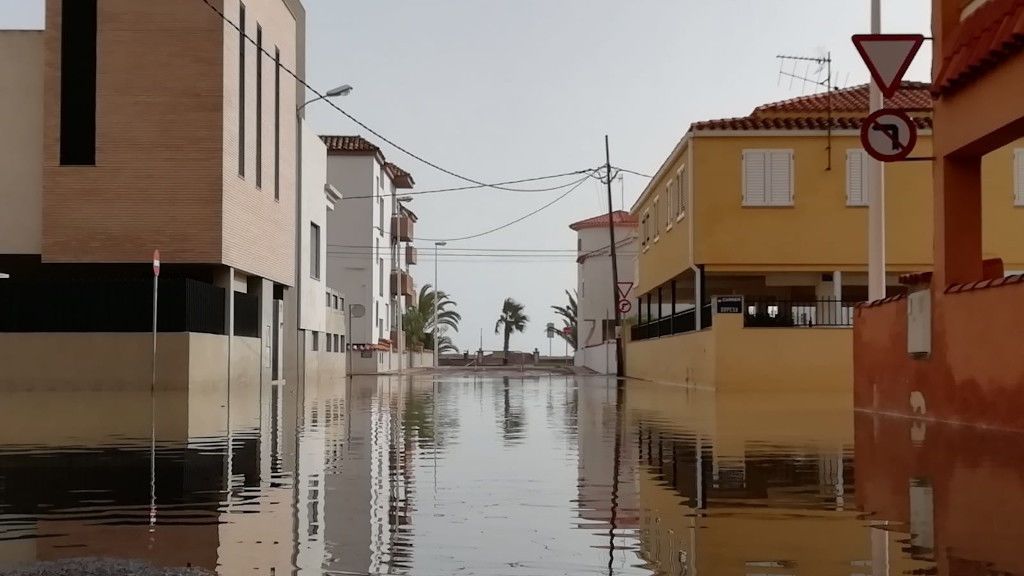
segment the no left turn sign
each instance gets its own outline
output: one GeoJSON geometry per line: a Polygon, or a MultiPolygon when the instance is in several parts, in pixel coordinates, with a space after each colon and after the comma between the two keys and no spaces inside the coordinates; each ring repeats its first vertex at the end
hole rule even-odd
{"type": "Polygon", "coordinates": [[[907,158],[916,145],[917,137],[917,127],[911,118],[903,111],[894,109],[883,109],[872,113],[864,120],[861,126],[861,141],[867,153],[877,160],[884,162],[893,162],[907,158]]]}

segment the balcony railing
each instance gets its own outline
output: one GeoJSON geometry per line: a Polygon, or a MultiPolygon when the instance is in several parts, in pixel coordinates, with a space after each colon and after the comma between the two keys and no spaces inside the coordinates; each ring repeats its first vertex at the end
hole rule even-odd
{"type": "Polygon", "coordinates": [[[412,296],[414,293],[413,280],[410,274],[400,271],[391,272],[390,283],[391,290],[390,292],[392,296],[412,296]]]}
{"type": "Polygon", "coordinates": [[[410,265],[417,264],[418,258],[418,252],[415,246],[409,243],[406,247],[406,263],[410,265]]]}
{"type": "Polygon", "coordinates": [[[806,300],[796,301],[790,300],[754,299],[745,299],[744,327],[851,327],[856,302],[833,299],[806,300]]]}

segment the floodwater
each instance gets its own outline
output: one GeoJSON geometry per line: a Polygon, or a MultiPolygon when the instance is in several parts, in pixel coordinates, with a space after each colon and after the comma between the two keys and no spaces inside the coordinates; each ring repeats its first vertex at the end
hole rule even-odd
{"type": "Polygon", "coordinates": [[[145,559],[159,565],[205,567],[223,574],[452,574],[775,575],[1024,574],[1024,436],[853,413],[848,396],[723,394],[704,389],[631,382],[622,390],[606,377],[468,373],[373,378],[306,385],[236,385],[174,393],[39,390],[6,392],[0,400],[0,569],[45,560],[93,556],[145,559]]]}

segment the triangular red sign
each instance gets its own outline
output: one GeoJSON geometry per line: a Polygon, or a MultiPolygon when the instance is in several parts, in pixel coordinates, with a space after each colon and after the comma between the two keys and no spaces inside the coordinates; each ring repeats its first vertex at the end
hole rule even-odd
{"type": "Polygon", "coordinates": [[[617,282],[617,288],[619,296],[619,299],[625,299],[633,286],[633,282],[617,282]]]}
{"type": "Polygon", "coordinates": [[[907,70],[924,41],[924,36],[919,34],[859,34],[852,37],[852,41],[865,62],[873,79],[885,97],[890,98],[896,93],[907,70]]]}

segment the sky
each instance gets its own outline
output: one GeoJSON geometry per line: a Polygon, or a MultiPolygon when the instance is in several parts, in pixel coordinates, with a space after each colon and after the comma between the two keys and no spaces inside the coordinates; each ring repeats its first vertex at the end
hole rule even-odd
{"type": "MultiPolygon", "coordinates": [[[[609,135],[612,165],[653,175],[692,121],[746,115],[759,104],[812,93],[812,85],[780,78],[777,55],[820,56],[831,51],[835,84],[847,87],[868,81],[868,73],[849,40],[852,34],[869,32],[869,0],[434,0],[304,0],[308,16],[308,82],[322,91],[344,83],[355,90],[337,103],[365,124],[423,158],[470,179],[491,183],[589,169],[604,164],[604,135],[609,135]]],[[[608,211],[604,186],[592,179],[544,211],[502,230],[474,239],[450,242],[438,262],[439,286],[454,298],[464,319],[455,340],[460,349],[477,349],[482,328],[484,350],[501,349],[502,341],[493,328],[506,296],[524,303],[530,321],[525,333],[512,337],[512,349],[548,351],[544,325],[557,319],[549,306],[566,302],[565,291],[576,287],[576,264],[572,253],[537,252],[533,257],[495,255],[506,250],[575,250],[576,240],[569,223],[608,211]]],[[[529,193],[481,189],[419,196],[409,205],[419,216],[416,231],[421,256],[412,273],[418,285],[434,282],[433,240],[473,235],[501,226],[552,201],[566,190],[529,193]]],[[[321,102],[306,110],[311,127],[320,134],[361,134],[381,145],[388,159],[412,173],[419,191],[467,185],[384,144],[321,102]]],[[[930,0],[883,0],[882,31],[930,34],[930,0]]],[[[41,28],[42,0],[0,0],[0,28],[41,28]]],[[[626,173],[615,185],[614,207],[629,209],[648,180],[626,173]]],[[[930,64],[930,44],[925,43],[906,79],[928,80],[930,64]]],[[[565,178],[520,186],[542,188],[572,181],[565,178]]],[[[797,74],[814,75],[801,65],[797,74]]]]}

